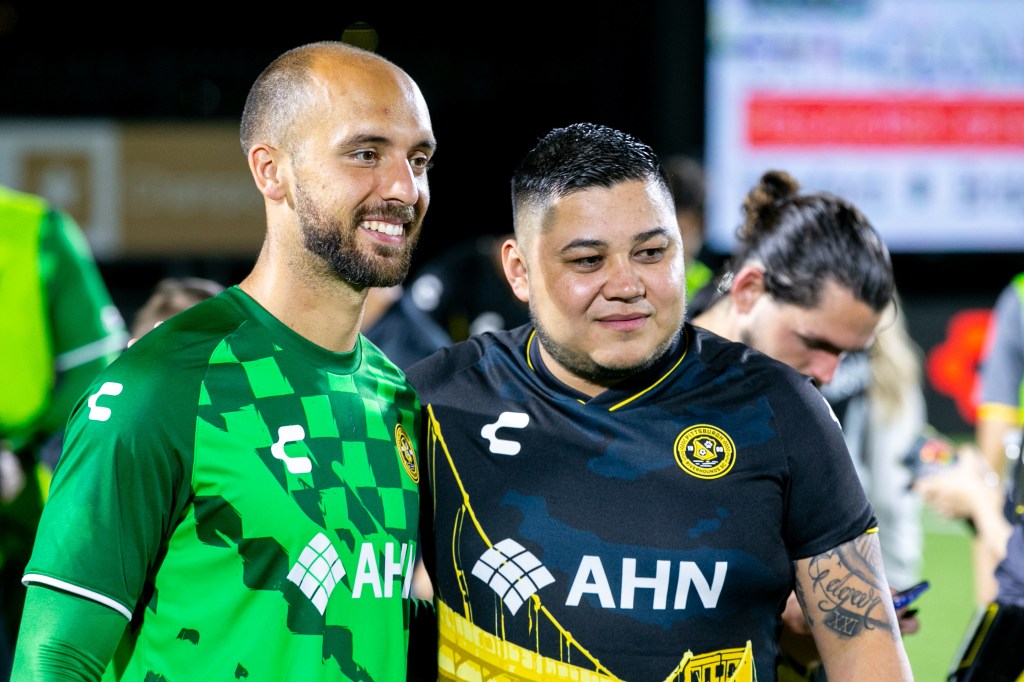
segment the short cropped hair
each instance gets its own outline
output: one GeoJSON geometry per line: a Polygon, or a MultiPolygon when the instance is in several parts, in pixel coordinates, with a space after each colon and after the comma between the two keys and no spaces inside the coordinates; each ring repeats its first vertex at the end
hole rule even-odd
{"type": "Polygon", "coordinates": [[[299,118],[299,114],[315,106],[316,99],[312,85],[312,66],[320,56],[336,55],[351,59],[376,60],[389,63],[384,57],[347,43],[335,41],[321,41],[300,46],[287,51],[279,56],[262,71],[249,91],[243,110],[240,127],[240,140],[243,153],[247,154],[252,146],[259,142],[266,142],[278,147],[285,147],[291,127],[299,118]]]}
{"type": "Polygon", "coordinates": [[[554,200],[582,190],[598,187],[609,188],[626,181],[655,182],[663,188],[667,197],[671,198],[667,175],[653,149],[629,134],[603,125],[583,122],[551,130],[527,154],[514,171],[511,186],[514,224],[517,214],[529,208],[543,208],[554,200]]]}

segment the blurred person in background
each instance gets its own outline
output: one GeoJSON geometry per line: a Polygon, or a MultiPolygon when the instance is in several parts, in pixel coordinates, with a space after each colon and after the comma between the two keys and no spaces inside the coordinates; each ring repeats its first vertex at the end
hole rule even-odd
{"type": "Polygon", "coordinates": [[[136,340],[170,317],[222,292],[225,287],[217,281],[198,277],[167,277],[157,283],[149,297],[133,316],[131,326],[131,337],[136,340]]]}
{"type": "Polygon", "coordinates": [[[452,341],[461,341],[474,334],[515,327],[528,320],[528,308],[514,296],[502,271],[500,251],[501,245],[508,235],[486,234],[456,243],[418,269],[408,287],[408,294],[415,306],[430,316],[446,333],[452,341]]]}
{"type": "Polygon", "coordinates": [[[403,369],[452,342],[446,331],[427,314],[416,306],[402,284],[392,287],[372,288],[368,291],[367,300],[361,325],[363,334],[376,345],[397,365],[403,369]]]}
{"type": "Polygon", "coordinates": [[[679,224],[683,241],[687,296],[691,298],[713,279],[714,271],[704,259],[706,178],[703,165],[699,159],[684,153],[667,156],[663,161],[673,198],[677,220],[679,224]]]}
{"type": "Polygon", "coordinates": [[[918,478],[913,487],[935,511],[949,518],[967,519],[973,532],[972,544],[978,614],[969,626],[961,646],[961,658],[954,662],[952,681],[1018,680],[1024,678],[1024,652],[1019,645],[1024,639],[1024,464],[1021,435],[1024,382],[1024,273],[1012,278],[998,295],[983,345],[978,385],[978,406],[974,443],[946,444],[953,453],[951,463],[918,478]]]}
{"type": "Polygon", "coordinates": [[[1024,414],[1020,398],[1024,392],[1024,272],[1012,278],[998,295],[983,345],[978,386],[978,405],[976,417],[975,440],[989,467],[1005,487],[1009,486],[1007,478],[1018,455],[1024,414]]]}
{"type": "Polygon", "coordinates": [[[1006,546],[1019,512],[1012,499],[1020,456],[1022,416],[1021,397],[1024,390],[1024,274],[1018,274],[998,294],[983,344],[977,387],[978,395],[974,442],[958,445],[953,465],[945,471],[939,470],[916,481],[915,488],[926,503],[945,517],[969,520],[971,525],[976,600],[979,605],[991,603],[997,596],[996,566],[1005,558],[1006,546]]]}
{"type": "Polygon", "coordinates": [[[114,304],[85,237],[74,218],[39,196],[0,186],[0,317],[4,322],[0,338],[0,610],[0,680],[10,672],[10,651],[20,620],[25,593],[20,577],[28,558],[52,471],[40,455],[50,442],[59,441],[71,408],[98,373],[119,355],[128,338],[124,320],[114,304]]]}
{"type": "MultiPolygon", "coordinates": [[[[832,396],[842,400],[838,417],[859,477],[876,513],[885,572],[892,587],[908,587],[918,581],[923,544],[918,501],[908,489],[909,475],[901,460],[924,427],[924,404],[919,358],[897,311],[890,256],[876,231],[858,209],[840,198],[824,193],[801,193],[798,182],[786,172],[768,170],[748,194],[743,205],[745,220],[737,232],[738,242],[721,276],[696,294],[687,313],[692,323],[733,341],[739,341],[810,376],[820,389],[841,378],[832,396]]],[[[786,628],[782,641],[785,658],[779,679],[824,679],[818,654],[793,597],[786,608],[786,628]]],[[[901,610],[900,627],[903,633],[915,632],[920,624],[901,610]]]]}

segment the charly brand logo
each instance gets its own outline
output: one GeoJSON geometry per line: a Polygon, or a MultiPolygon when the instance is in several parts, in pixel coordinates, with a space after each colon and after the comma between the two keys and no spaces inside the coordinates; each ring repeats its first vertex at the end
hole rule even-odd
{"type": "Polygon", "coordinates": [[[288,425],[278,428],[278,440],[271,446],[271,452],[274,457],[284,462],[290,474],[300,474],[309,473],[312,469],[311,459],[307,456],[290,456],[285,451],[285,446],[290,443],[299,443],[305,438],[305,431],[301,425],[288,425]]]}
{"type": "Polygon", "coordinates": [[[409,436],[401,424],[396,424],[395,429],[395,437],[397,452],[405,470],[414,483],[418,483],[420,476],[418,466],[416,453],[409,436]]]}
{"type": "Polygon", "coordinates": [[[731,469],[735,462],[735,446],[732,440],[726,433],[711,425],[703,424],[693,426],[681,432],[674,443],[674,456],[679,466],[686,472],[698,478],[713,479],[723,476],[731,469]]]}
{"type": "Polygon", "coordinates": [[[102,396],[117,396],[121,394],[123,387],[122,383],[112,382],[105,382],[96,393],[92,394],[88,400],[89,413],[88,418],[95,421],[105,421],[109,420],[112,414],[111,410],[107,407],[101,406],[97,403],[102,396]]]}
{"type": "Polygon", "coordinates": [[[490,445],[489,449],[491,453],[502,455],[517,455],[521,449],[521,445],[518,441],[499,438],[496,433],[503,428],[524,429],[529,423],[529,415],[522,412],[501,412],[497,421],[486,425],[481,430],[481,436],[487,440],[490,445]]]}

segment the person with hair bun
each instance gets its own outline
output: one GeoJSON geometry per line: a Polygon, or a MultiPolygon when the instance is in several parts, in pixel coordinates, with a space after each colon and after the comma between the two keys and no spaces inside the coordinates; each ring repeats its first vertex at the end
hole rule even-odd
{"type": "MultiPolygon", "coordinates": [[[[824,394],[839,421],[858,474],[878,519],[881,553],[890,586],[907,587],[919,580],[922,533],[919,520],[920,500],[910,489],[910,471],[899,462],[926,426],[924,399],[920,381],[920,356],[905,329],[905,319],[898,311],[892,264],[886,246],[865,216],[851,203],[830,193],[803,193],[797,180],[784,170],[768,170],[743,200],[743,223],[737,230],[737,244],[719,276],[692,300],[688,312],[691,323],[728,339],[739,341],[808,375],[824,394]],[[900,372],[892,372],[893,358],[899,358],[900,372]]],[[[783,663],[780,679],[825,679],[820,662],[794,594],[784,612],[783,663]]],[[[919,623],[905,607],[899,610],[901,633],[917,632],[919,623]]]]}
{"type": "Polygon", "coordinates": [[[829,383],[844,352],[866,348],[894,294],[895,285],[889,252],[876,231],[856,207],[842,199],[826,193],[800,194],[798,181],[784,171],[771,170],[765,173],[743,201],[744,221],[737,233],[738,242],[717,283],[706,288],[690,302],[689,318],[697,325],[753,347],[812,377],[819,386],[829,383]]]}

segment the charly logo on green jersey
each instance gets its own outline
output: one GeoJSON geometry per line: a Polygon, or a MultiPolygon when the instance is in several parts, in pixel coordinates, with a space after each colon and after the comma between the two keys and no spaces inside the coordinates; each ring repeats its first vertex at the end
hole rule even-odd
{"type": "Polygon", "coordinates": [[[681,432],[675,441],[674,452],[677,463],[684,471],[698,478],[713,479],[725,475],[735,463],[735,446],[731,438],[723,431],[711,425],[702,424],[693,426],[681,432]]]}
{"type": "Polygon", "coordinates": [[[416,453],[409,436],[401,424],[396,424],[395,431],[396,448],[400,459],[406,471],[414,483],[418,483],[420,478],[416,453]]]}
{"type": "Polygon", "coordinates": [[[123,389],[123,384],[115,382],[105,382],[96,393],[89,396],[88,401],[89,412],[88,419],[95,421],[106,421],[110,419],[112,412],[110,408],[99,405],[98,400],[105,396],[119,396],[123,389]]]}

